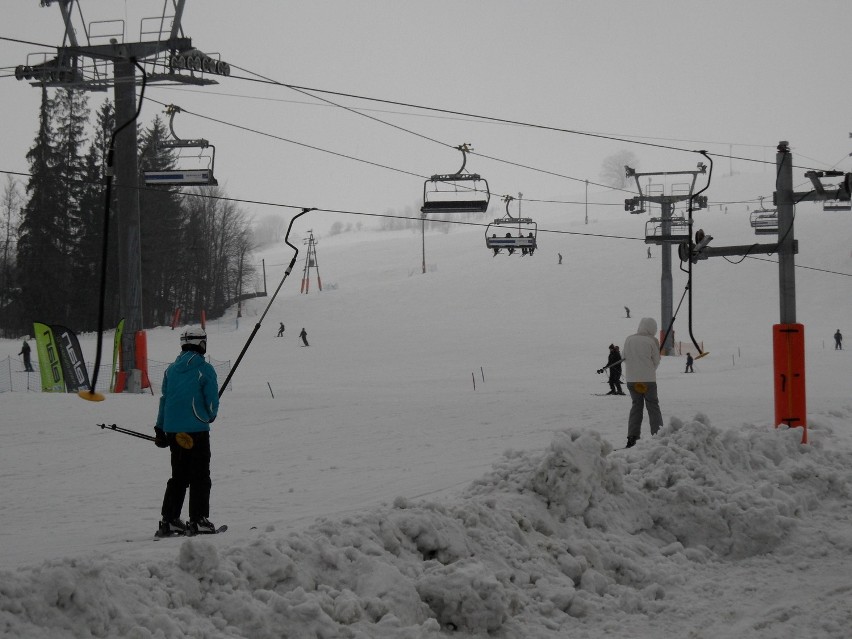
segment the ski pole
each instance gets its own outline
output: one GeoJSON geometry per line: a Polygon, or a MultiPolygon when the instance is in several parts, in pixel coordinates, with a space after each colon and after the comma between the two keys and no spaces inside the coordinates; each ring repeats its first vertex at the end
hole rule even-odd
{"type": "Polygon", "coordinates": [[[153,436],[133,430],[120,427],[114,424],[109,425],[105,424],[97,424],[103,429],[107,429],[122,433],[143,439],[150,441],[154,441],[157,439],[153,436]]]}

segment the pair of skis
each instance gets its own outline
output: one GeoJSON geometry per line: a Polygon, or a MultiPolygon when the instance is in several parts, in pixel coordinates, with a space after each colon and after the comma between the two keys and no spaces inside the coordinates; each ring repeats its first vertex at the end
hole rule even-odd
{"type": "Polygon", "coordinates": [[[190,537],[198,535],[202,535],[219,534],[227,531],[228,527],[227,525],[221,525],[211,532],[198,533],[192,532],[187,526],[187,531],[184,533],[163,533],[158,529],[154,534],[155,540],[174,537],[190,537]]]}

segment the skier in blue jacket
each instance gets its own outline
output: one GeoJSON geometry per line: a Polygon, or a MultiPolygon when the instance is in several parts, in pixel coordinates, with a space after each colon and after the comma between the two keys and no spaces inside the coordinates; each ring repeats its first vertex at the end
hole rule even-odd
{"type": "Polygon", "coordinates": [[[208,519],[210,490],[212,485],[210,474],[210,425],[217,417],[219,402],[216,370],[205,360],[207,337],[204,329],[188,329],[180,336],[181,352],[165,372],[155,429],[157,446],[170,448],[172,474],[167,484],[161,512],[160,533],[164,535],[185,534],[188,526],[191,533],[214,533],[215,528],[208,519]],[[187,490],[189,489],[189,523],[185,524],[180,518],[187,490]]]}

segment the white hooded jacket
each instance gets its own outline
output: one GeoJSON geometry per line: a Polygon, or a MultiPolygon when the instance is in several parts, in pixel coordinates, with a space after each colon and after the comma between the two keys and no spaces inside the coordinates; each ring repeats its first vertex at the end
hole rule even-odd
{"type": "Polygon", "coordinates": [[[660,345],[656,336],[657,326],[655,319],[646,317],[640,320],[637,333],[629,336],[625,342],[622,354],[625,368],[625,378],[628,383],[635,382],[656,382],[656,370],[660,362],[660,345]]]}

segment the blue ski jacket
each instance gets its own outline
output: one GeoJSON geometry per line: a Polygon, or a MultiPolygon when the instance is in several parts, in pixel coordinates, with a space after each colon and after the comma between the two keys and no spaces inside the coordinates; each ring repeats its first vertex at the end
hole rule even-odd
{"type": "Polygon", "coordinates": [[[167,433],[210,431],[209,424],[213,422],[217,416],[219,404],[217,376],[213,367],[197,352],[187,350],[181,352],[176,359],[166,370],[163,381],[156,426],[167,433]]]}

